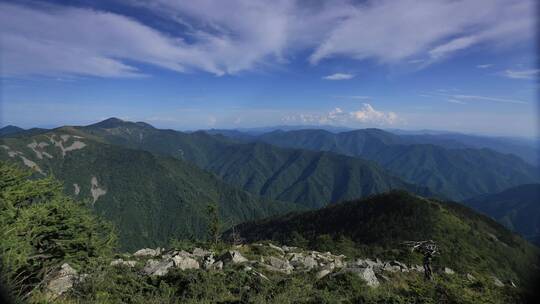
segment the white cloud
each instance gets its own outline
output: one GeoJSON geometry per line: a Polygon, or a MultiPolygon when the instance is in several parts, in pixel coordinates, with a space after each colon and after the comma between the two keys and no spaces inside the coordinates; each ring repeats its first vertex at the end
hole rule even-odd
{"type": "Polygon", "coordinates": [[[438,59],[446,56],[451,53],[459,50],[464,49],[472,45],[478,41],[478,38],[471,36],[463,37],[454,39],[448,42],[438,46],[429,51],[429,55],[430,55],[432,59],[438,59]]]}
{"type": "Polygon", "coordinates": [[[535,79],[540,73],[540,69],[529,69],[527,70],[508,70],[504,71],[503,75],[506,77],[514,79],[535,79]]]}
{"type": "Polygon", "coordinates": [[[309,59],[313,65],[326,58],[341,56],[363,59],[371,58],[388,63],[398,62],[404,59],[419,59],[414,57],[432,51],[434,55],[446,54],[469,47],[477,43],[490,43],[497,44],[527,39],[534,35],[535,17],[534,1],[500,0],[451,1],[442,0],[422,1],[410,0],[392,1],[369,1],[365,4],[354,7],[348,17],[331,30],[327,37],[316,49],[309,59]]]}
{"type": "Polygon", "coordinates": [[[7,75],[86,75],[106,77],[136,77],[145,76],[134,63],[149,64],[179,72],[202,70],[216,75],[233,74],[285,63],[298,53],[308,53],[310,62],[314,64],[331,57],[342,56],[360,60],[369,58],[388,63],[414,60],[418,62],[444,57],[477,44],[506,44],[531,38],[534,33],[534,0],[486,0],[464,1],[437,0],[427,1],[406,0],[398,1],[389,0],[357,2],[352,0],[339,0],[319,2],[293,0],[259,1],[233,0],[229,1],[211,0],[187,1],[159,0],[132,0],[127,3],[160,17],[168,26],[165,33],[134,18],[115,13],[80,8],[41,4],[30,6],[0,3],[0,35],[2,39],[2,74],[7,75]]]}
{"type": "Polygon", "coordinates": [[[450,103],[461,104],[466,104],[465,102],[457,99],[449,99],[446,101],[450,103]]]}
{"type": "Polygon", "coordinates": [[[482,65],[477,65],[476,67],[481,69],[485,69],[489,68],[493,66],[493,64],[480,64],[482,65]]]}
{"type": "Polygon", "coordinates": [[[510,99],[495,97],[486,96],[470,95],[451,95],[452,99],[460,101],[466,100],[496,102],[500,103],[521,104],[527,104],[527,102],[520,100],[510,99]]]}
{"type": "Polygon", "coordinates": [[[354,78],[355,75],[346,73],[335,73],[335,74],[324,76],[323,79],[330,80],[348,80],[354,78]]]}
{"type": "Polygon", "coordinates": [[[364,103],[359,110],[347,112],[342,109],[337,107],[325,114],[311,113],[302,113],[293,115],[289,115],[282,118],[282,122],[289,123],[314,124],[349,125],[373,125],[378,126],[393,125],[399,121],[397,113],[391,112],[386,112],[375,110],[370,104],[364,103]]]}
{"type": "Polygon", "coordinates": [[[377,125],[391,125],[395,123],[398,119],[397,115],[393,112],[384,112],[375,110],[370,104],[364,103],[361,109],[357,111],[350,113],[353,119],[361,123],[369,123],[377,125]]]}

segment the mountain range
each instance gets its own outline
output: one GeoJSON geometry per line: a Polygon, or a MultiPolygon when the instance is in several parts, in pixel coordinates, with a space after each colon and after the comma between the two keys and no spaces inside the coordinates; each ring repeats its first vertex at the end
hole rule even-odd
{"type": "Polygon", "coordinates": [[[488,193],[498,192],[510,187],[538,181],[540,177],[538,168],[526,162],[513,154],[505,154],[486,148],[479,149],[466,147],[448,148],[441,144],[426,143],[417,138],[412,141],[409,136],[400,136],[378,129],[363,129],[348,132],[336,133],[320,130],[275,131],[258,136],[251,141],[263,142],[282,147],[320,151],[327,151],[373,161],[393,174],[408,182],[424,186],[441,195],[454,200],[461,200],[488,193]]]}
{"type": "MultiPolygon", "coordinates": [[[[204,209],[209,203],[217,203],[230,226],[235,223],[298,209],[323,207],[331,203],[360,198],[397,189],[406,190],[423,196],[462,201],[500,192],[509,188],[539,182],[538,169],[516,156],[487,149],[477,149],[466,147],[447,147],[376,129],[366,129],[337,133],[321,130],[274,131],[269,133],[239,137],[240,131],[235,131],[227,136],[199,131],[191,133],[160,129],[143,122],[131,122],[113,118],[87,126],[63,127],[51,130],[37,129],[12,133],[1,137],[0,160],[10,161],[33,168],[38,176],[53,175],[64,181],[67,193],[95,201],[95,209],[121,226],[129,227],[122,238],[127,246],[137,246],[162,244],[172,237],[202,236],[205,232],[204,209]],[[173,218],[193,216],[173,225],[173,218]],[[166,229],[157,224],[162,222],[171,227],[166,229]],[[179,202],[186,202],[181,209],[179,202]]],[[[496,212],[471,202],[471,206],[501,221],[506,221],[496,212]]],[[[532,235],[529,231],[515,229],[527,236],[532,235]]],[[[504,209],[508,213],[518,212],[510,207],[504,209]]]]}

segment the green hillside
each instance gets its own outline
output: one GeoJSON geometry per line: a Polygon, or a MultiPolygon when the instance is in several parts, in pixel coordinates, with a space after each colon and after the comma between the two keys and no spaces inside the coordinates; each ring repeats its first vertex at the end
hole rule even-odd
{"type": "Polygon", "coordinates": [[[213,172],[226,182],[255,194],[278,200],[298,203],[308,207],[321,207],[330,202],[361,197],[394,189],[403,189],[426,195],[432,195],[431,190],[405,182],[390,174],[373,163],[356,158],[343,156],[332,153],[290,149],[286,149],[262,143],[240,144],[221,136],[215,136],[202,132],[186,133],[169,130],[160,130],[143,123],[125,122],[114,118],[89,126],[80,128],[80,130],[112,143],[171,156],[189,161],[206,170],[213,172]]]}
{"type": "Polygon", "coordinates": [[[482,194],[497,192],[517,185],[536,182],[540,180],[538,169],[515,156],[508,154],[504,154],[487,149],[474,149],[470,148],[448,149],[442,146],[429,144],[419,144],[407,137],[403,137],[377,129],[365,129],[335,134],[322,130],[304,130],[284,132],[280,131],[268,133],[258,137],[258,140],[278,146],[319,151],[329,151],[345,155],[360,157],[375,162],[395,175],[406,181],[427,187],[438,193],[455,200],[462,200],[482,194]]]}
{"type": "Polygon", "coordinates": [[[218,204],[221,215],[228,225],[291,210],[296,207],[289,204],[263,200],[246,192],[234,188],[222,182],[212,174],[201,170],[195,166],[175,158],[158,156],[145,151],[129,149],[115,145],[106,144],[93,137],[72,128],[62,128],[44,134],[28,137],[6,138],[0,141],[0,159],[33,168],[35,177],[41,177],[53,175],[64,182],[65,192],[80,200],[84,200],[99,214],[112,221],[118,229],[122,247],[127,250],[148,246],[157,246],[166,244],[171,238],[203,237],[206,233],[206,218],[205,209],[208,204],[218,204]]]}
{"type": "Polygon", "coordinates": [[[535,244],[540,245],[540,184],[528,184],[511,188],[498,193],[484,195],[465,201],[464,203],[474,209],[492,217],[510,229],[520,234],[535,244]]]}
{"type": "Polygon", "coordinates": [[[519,280],[523,285],[538,266],[538,249],[492,220],[456,203],[429,200],[401,191],[397,191],[378,195],[363,200],[340,203],[319,210],[285,215],[238,225],[235,230],[249,242],[269,239],[292,245],[305,244],[316,249],[337,248],[363,256],[375,256],[388,259],[408,260],[420,263],[419,258],[402,245],[403,241],[433,240],[438,244],[441,254],[435,261],[435,265],[451,267],[461,273],[490,273],[508,280],[519,280]]]}

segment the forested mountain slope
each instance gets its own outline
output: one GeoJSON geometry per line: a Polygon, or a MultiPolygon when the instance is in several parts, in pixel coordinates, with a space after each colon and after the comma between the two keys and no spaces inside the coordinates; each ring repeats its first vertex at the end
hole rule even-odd
{"type": "Polygon", "coordinates": [[[492,217],[510,229],[520,234],[535,244],[540,245],[540,184],[529,184],[513,187],[498,193],[483,195],[463,202],[472,208],[492,217]]]}
{"type": "Polygon", "coordinates": [[[170,157],[160,156],[144,151],[125,148],[121,146],[102,143],[99,139],[72,128],[66,127],[36,136],[25,136],[14,138],[5,138],[0,141],[0,159],[34,169],[36,178],[53,175],[64,182],[65,191],[78,199],[85,200],[99,214],[112,221],[118,229],[122,247],[126,249],[164,245],[172,238],[205,237],[207,221],[206,209],[209,204],[217,204],[222,217],[227,225],[295,209],[295,205],[267,200],[229,186],[211,174],[181,160],[170,157]]]}
{"type": "Polygon", "coordinates": [[[116,119],[111,119],[78,129],[105,141],[129,147],[171,156],[191,162],[204,169],[215,173],[227,183],[240,187],[252,193],[274,199],[293,202],[310,207],[320,207],[330,202],[361,197],[394,189],[404,189],[426,195],[434,195],[429,189],[404,182],[373,163],[356,158],[339,155],[333,153],[281,148],[263,143],[255,143],[241,144],[221,136],[215,136],[202,132],[186,133],[170,130],[160,130],[143,123],[126,122],[116,119]]]}
{"type": "Polygon", "coordinates": [[[510,154],[504,154],[487,149],[475,149],[469,148],[449,149],[439,145],[429,144],[420,144],[407,138],[377,129],[365,129],[335,134],[322,130],[276,131],[259,136],[257,140],[278,146],[319,151],[329,151],[341,154],[358,157],[374,161],[397,176],[409,182],[428,187],[432,190],[445,196],[457,200],[463,200],[477,195],[501,191],[507,188],[522,184],[540,181],[539,169],[510,154]]]}

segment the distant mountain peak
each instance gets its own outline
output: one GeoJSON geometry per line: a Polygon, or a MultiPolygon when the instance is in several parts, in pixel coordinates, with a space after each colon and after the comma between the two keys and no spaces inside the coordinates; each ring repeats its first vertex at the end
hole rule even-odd
{"type": "Polygon", "coordinates": [[[122,127],[139,127],[150,128],[154,128],[154,127],[147,123],[143,122],[136,122],[126,121],[119,118],[113,117],[111,117],[100,122],[90,125],[91,127],[106,128],[106,129],[122,127]]]}
{"type": "Polygon", "coordinates": [[[24,131],[24,129],[13,125],[7,125],[7,126],[0,128],[0,135],[5,135],[18,133],[24,131]]]}

